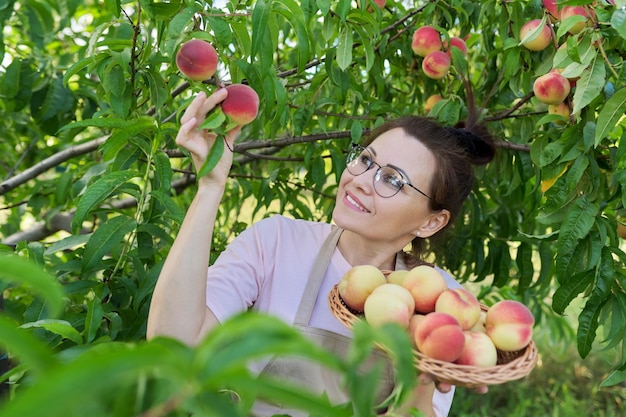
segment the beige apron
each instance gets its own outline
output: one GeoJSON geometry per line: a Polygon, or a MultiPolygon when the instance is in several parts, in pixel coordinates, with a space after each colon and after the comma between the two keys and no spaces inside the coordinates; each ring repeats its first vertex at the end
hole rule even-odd
{"type": "MultiPolygon", "coordinates": [[[[335,353],[341,357],[346,357],[351,342],[350,338],[333,332],[308,326],[313,308],[324,276],[342,231],[339,227],[334,227],[324,243],[316,259],[310,274],[295,318],[294,327],[324,348],[335,353]]],[[[333,404],[341,404],[347,402],[350,398],[344,388],[343,375],[316,363],[301,358],[287,357],[273,357],[262,370],[262,374],[279,378],[284,381],[290,381],[317,394],[325,393],[333,404]]],[[[386,398],[394,388],[394,368],[388,357],[380,351],[376,351],[365,367],[372,366],[377,362],[384,361],[385,367],[379,387],[379,392],[377,398],[377,404],[386,398]]],[[[309,414],[299,410],[288,409],[282,406],[256,401],[252,411],[252,417],[267,417],[277,414],[288,414],[294,417],[304,417],[309,414]]]]}

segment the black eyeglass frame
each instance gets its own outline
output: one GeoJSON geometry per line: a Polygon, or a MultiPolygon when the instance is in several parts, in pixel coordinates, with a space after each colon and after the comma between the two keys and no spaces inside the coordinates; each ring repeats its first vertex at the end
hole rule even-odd
{"type": "Polygon", "coordinates": [[[374,191],[382,198],[390,198],[398,194],[405,184],[430,200],[435,201],[434,199],[416,187],[404,177],[408,176],[401,169],[388,165],[382,166],[375,161],[371,152],[369,149],[361,145],[352,143],[346,158],[346,167],[349,173],[355,176],[361,175],[370,170],[375,165],[378,167],[373,178],[374,191]],[[376,187],[376,182],[380,180],[381,172],[383,168],[388,168],[400,173],[400,186],[395,193],[389,196],[382,195],[376,187]],[[364,171],[356,174],[350,170],[351,163],[357,160],[359,156],[365,152],[369,153],[369,163],[364,171]]]}

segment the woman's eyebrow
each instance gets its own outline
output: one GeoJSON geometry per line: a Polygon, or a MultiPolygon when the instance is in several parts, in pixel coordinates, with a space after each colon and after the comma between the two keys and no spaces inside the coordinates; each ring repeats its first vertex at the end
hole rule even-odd
{"type": "Polygon", "coordinates": [[[369,145],[366,149],[370,151],[373,155],[373,156],[377,156],[377,154],[375,150],[375,149],[370,146],[369,145]]]}

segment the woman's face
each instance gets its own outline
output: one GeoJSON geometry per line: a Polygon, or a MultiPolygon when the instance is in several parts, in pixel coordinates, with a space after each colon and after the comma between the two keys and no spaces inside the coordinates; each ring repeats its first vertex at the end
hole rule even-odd
{"type": "MultiPolygon", "coordinates": [[[[429,231],[423,228],[441,212],[432,212],[429,208],[430,200],[409,185],[404,185],[396,195],[388,198],[381,197],[374,188],[374,178],[379,166],[392,166],[402,173],[405,180],[427,195],[431,194],[430,185],[432,176],[436,168],[436,161],[430,150],[415,138],[407,135],[403,129],[395,128],[384,133],[378,137],[367,147],[374,162],[370,169],[359,175],[353,175],[346,169],[341,176],[333,219],[338,226],[356,233],[367,239],[382,241],[411,241],[415,236],[429,237],[429,231]]],[[[376,184],[378,188],[384,184],[376,184]]]]}

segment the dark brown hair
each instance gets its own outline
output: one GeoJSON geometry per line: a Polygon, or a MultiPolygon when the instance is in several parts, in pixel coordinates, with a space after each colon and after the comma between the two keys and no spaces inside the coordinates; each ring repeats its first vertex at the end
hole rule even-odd
{"type": "MultiPolygon", "coordinates": [[[[495,155],[495,147],[494,140],[485,126],[478,124],[465,127],[447,127],[430,118],[418,116],[405,116],[388,122],[373,130],[365,141],[365,147],[383,133],[396,128],[401,128],[408,135],[419,141],[427,147],[435,157],[437,169],[432,178],[430,186],[431,193],[430,208],[434,211],[445,209],[450,212],[450,220],[444,229],[448,228],[455,220],[462,210],[464,202],[472,190],[474,183],[474,165],[484,165],[491,161],[495,155]]],[[[425,243],[423,239],[417,238],[412,241],[412,254],[419,259],[423,256],[425,249],[425,243]]]]}

